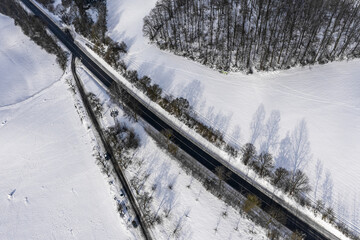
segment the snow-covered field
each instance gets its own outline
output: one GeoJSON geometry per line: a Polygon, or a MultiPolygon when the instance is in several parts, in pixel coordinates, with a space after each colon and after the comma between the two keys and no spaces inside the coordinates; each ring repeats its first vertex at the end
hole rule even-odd
{"type": "Polygon", "coordinates": [[[102,120],[103,127],[108,127],[113,125],[114,121],[110,114],[111,109],[118,109],[119,113],[118,122],[124,123],[129,127],[133,128],[140,137],[141,142],[140,146],[134,153],[132,160],[134,162],[126,171],[128,181],[135,176],[150,175],[146,181],[142,190],[150,192],[153,198],[151,209],[159,215],[164,221],[160,224],[156,224],[152,229],[155,239],[196,239],[200,240],[207,239],[267,239],[266,234],[266,230],[256,225],[233,208],[228,206],[222,201],[207,191],[201,183],[186,173],[180,166],[178,162],[166,153],[163,149],[159,148],[155,141],[147,134],[142,126],[138,123],[129,122],[128,118],[124,117],[123,112],[110,102],[107,94],[94,80],[80,64],[77,70],[78,74],[85,84],[87,90],[97,95],[104,104],[104,116],[102,120]],[[169,216],[165,218],[164,209],[172,208],[169,216]],[[172,233],[178,224],[180,224],[179,232],[175,235],[172,233]],[[152,190],[153,185],[156,185],[156,190],[152,190]],[[169,188],[169,184],[173,184],[172,189],[169,188]],[[143,161],[141,165],[135,163],[143,161]],[[222,214],[226,212],[226,217],[222,214]],[[238,226],[238,230],[234,229],[238,226]]]}
{"type": "Polygon", "coordinates": [[[142,35],[143,17],[155,6],[156,0],[108,0],[108,24],[110,36],[114,39],[120,41],[124,40],[130,48],[125,60],[129,67],[137,70],[142,75],[148,75],[168,93],[178,96],[185,96],[201,115],[211,121],[214,126],[223,130],[230,136],[234,136],[242,143],[248,142],[250,137],[249,126],[253,114],[262,102],[265,107],[266,111],[279,110],[281,114],[281,137],[285,137],[287,131],[291,131],[300,120],[305,118],[309,131],[309,138],[313,155],[312,160],[305,169],[309,176],[314,181],[316,159],[320,159],[324,164],[324,172],[329,170],[333,176],[334,186],[332,203],[336,211],[341,212],[343,216],[355,224],[359,224],[358,203],[355,199],[360,195],[359,176],[360,162],[356,160],[360,154],[358,146],[360,139],[360,60],[346,61],[289,70],[266,73],[256,73],[252,75],[246,75],[242,73],[232,73],[225,75],[194,62],[158,49],[156,46],[148,44],[148,39],[142,35]],[[237,134],[239,126],[241,130],[241,137],[237,134]]]}
{"type": "Polygon", "coordinates": [[[91,130],[86,128],[86,124],[81,122],[74,106],[74,99],[65,80],[71,77],[70,73],[63,75],[55,60],[55,56],[48,54],[32,42],[22,33],[20,28],[15,26],[12,19],[0,15],[0,56],[0,179],[0,238],[12,240],[21,239],[134,239],[137,234],[127,228],[124,220],[119,217],[111,188],[92,155],[95,142],[91,130]]]}
{"type": "MultiPolygon", "coordinates": [[[[0,70],[1,76],[0,87],[1,93],[0,102],[0,106],[11,105],[23,101],[49,86],[49,84],[53,83],[59,79],[61,75],[61,70],[56,64],[55,56],[44,54],[44,51],[34,51],[33,49],[36,45],[30,42],[26,36],[22,36],[22,32],[19,28],[15,28],[13,20],[5,16],[1,15],[0,22],[2,36],[0,40],[0,70]],[[45,70],[47,69],[51,69],[51,71],[45,70]]],[[[37,50],[41,48],[38,46],[37,50]]]]}

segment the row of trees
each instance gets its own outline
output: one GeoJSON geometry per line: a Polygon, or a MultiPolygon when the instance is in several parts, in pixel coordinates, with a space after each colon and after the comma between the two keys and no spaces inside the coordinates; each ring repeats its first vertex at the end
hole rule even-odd
{"type": "MultiPolygon", "coordinates": [[[[58,5],[53,11],[59,15],[64,23],[74,26],[76,31],[91,41],[93,44],[89,46],[109,64],[116,69],[122,72],[126,69],[125,63],[120,59],[127,51],[127,45],[123,42],[118,43],[106,35],[107,31],[107,8],[105,0],[62,0],[62,5],[58,5]]],[[[52,2],[54,0],[41,0],[46,2],[48,1],[52,2]]],[[[50,6],[48,4],[44,6],[50,6]]]]}
{"type": "Polygon", "coordinates": [[[309,139],[309,135],[306,121],[303,119],[296,125],[292,132],[288,132],[284,138],[280,140],[279,129],[280,131],[280,122],[281,118],[279,110],[272,111],[265,122],[266,111],[262,103],[253,115],[250,125],[250,136],[249,143],[260,146],[260,153],[274,152],[278,153],[275,159],[275,165],[278,167],[283,167],[290,170],[294,173],[298,170],[303,170],[312,158],[312,157],[309,139]]]}
{"type": "Polygon", "coordinates": [[[50,11],[58,15],[65,24],[74,26],[76,31],[91,40],[95,42],[96,41],[105,42],[106,35],[107,29],[107,15],[106,0],[62,0],[61,3],[54,7],[54,0],[39,0],[38,2],[40,3],[50,11]]]}
{"type": "Polygon", "coordinates": [[[40,19],[35,16],[28,13],[17,1],[9,0],[2,0],[0,3],[0,13],[8,16],[14,19],[16,25],[20,26],[24,34],[31,38],[31,40],[44,49],[49,53],[57,56],[57,61],[60,66],[63,70],[66,68],[67,62],[67,54],[61,48],[57,43],[47,32],[45,26],[40,19]]]}
{"type": "Polygon", "coordinates": [[[246,165],[252,168],[260,177],[265,178],[269,178],[272,184],[280,189],[281,189],[293,196],[297,197],[299,199],[305,194],[309,192],[311,189],[308,178],[305,173],[300,170],[293,171],[289,171],[283,167],[275,168],[274,164],[274,160],[271,154],[266,152],[263,152],[258,155],[255,147],[252,143],[248,143],[243,146],[242,151],[242,162],[246,165]]]}
{"type": "MultiPolygon", "coordinates": [[[[228,152],[235,157],[238,155],[238,151],[233,147],[225,142],[223,135],[221,132],[197,120],[196,116],[193,112],[187,99],[181,97],[175,98],[169,95],[162,96],[162,90],[159,85],[151,83],[151,79],[147,76],[139,77],[136,70],[122,70],[125,78],[136,86],[140,90],[144,93],[153,101],[159,104],[166,111],[175,116],[189,127],[195,130],[195,131],[215,145],[226,150],[228,152]]],[[[124,108],[130,107],[135,112],[140,110],[136,100],[131,97],[122,87],[115,83],[111,88],[111,92],[113,97],[116,102],[122,102],[124,108]]],[[[128,113],[128,115],[132,115],[134,119],[137,119],[136,114],[128,113]]],[[[137,113],[141,115],[141,112],[137,113]]]]}
{"type": "MultiPolygon", "coordinates": [[[[313,211],[315,215],[321,215],[323,219],[333,224],[347,236],[357,239],[355,235],[342,220],[337,219],[337,217],[347,219],[346,208],[342,209],[340,202],[335,202],[333,198],[333,182],[331,174],[328,169],[324,174],[322,161],[318,159],[314,167],[313,198],[309,193],[310,184],[304,170],[312,158],[310,147],[309,136],[306,121],[301,119],[292,131],[287,133],[283,139],[280,139],[279,133],[281,117],[279,111],[272,111],[265,122],[265,109],[263,105],[260,105],[254,114],[250,126],[250,143],[244,145],[242,158],[244,164],[250,166],[259,176],[267,179],[276,187],[296,197],[300,204],[308,206],[313,211]],[[259,146],[259,153],[257,156],[254,145],[259,146]],[[267,152],[277,153],[274,158],[267,152]],[[332,209],[337,207],[336,212],[332,209]]],[[[354,205],[353,219],[347,222],[354,224],[358,221],[357,209],[354,205]]]]}
{"type": "Polygon", "coordinates": [[[249,69],[253,67],[260,70],[266,70],[278,68],[288,68],[297,64],[325,63],[337,59],[360,57],[360,2],[356,0],[251,0],[224,0],[220,1],[208,0],[160,0],[144,20],[143,33],[163,49],[169,49],[179,54],[198,60],[204,64],[221,69],[249,69]]]}

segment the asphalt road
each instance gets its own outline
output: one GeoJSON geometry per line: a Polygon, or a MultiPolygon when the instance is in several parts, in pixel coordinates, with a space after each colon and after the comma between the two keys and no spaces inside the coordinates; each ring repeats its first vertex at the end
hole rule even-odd
{"type": "MultiPolygon", "coordinates": [[[[287,220],[285,226],[293,231],[298,230],[306,234],[305,239],[317,240],[322,239],[338,239],[330,233],[325,230],[321,230],[314,227],[310,224],[302,220],[275,201],[259,189],[248,182],[230,169],[224,166],[231,174],[229,180],[226,181],[228,185],[239,191],[243,194],[251,193],[256,195],[262,202],[261,207],[266,210],[269,206],[279,209],[286,214],[287,220]],[[326,237],[322,231],[326,231],[328,237],[326,237]]],[[[173,133],[172,141],[207,168],[215,173],[215,168],[222,165],[219,161],[202,149],[197,145],[185,137],[166,123],[135,98],[131,97],[138,107],[139,115],[147,122],[159,131],[166,129],[171,129],[173,133]]],[[[73,55],[81,59],[82,62],[92,73],[96,77],[107,87],[110,87],[115,81],[104,71],[77,46],[70,37],[66,35],[63,31],[35,6],[28,0],[21,0],[31,11],[43,21],[54,35],[71,51],[73,55]]]]}

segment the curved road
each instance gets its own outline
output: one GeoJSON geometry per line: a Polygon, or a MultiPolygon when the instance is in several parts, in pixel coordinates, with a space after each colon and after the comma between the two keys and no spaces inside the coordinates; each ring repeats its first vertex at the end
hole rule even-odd
{"type": "MultiPolygon", "coordinates": [[[[243,194],[251,193],[256,195],[262,202],[261,206],[265,209],[270,206],[275,207],[284,212],[287,217],[287,220],[285,226],[293,231],[298,230],[306,234],[305,239],[312,239],[316,240],[323,239],[339,239],[325,229],[321,229],[312,225],[316,223],[307,222],[296,216],[296,214],[284,207],[272,198],[250,183],[230,169],[224,166],[231,173],[230,178],[226,183],[243,194]]],[[[173,132],[173,137],[172,141],[207,168],[215,173],[215,167],[223,165],[214,157],[191,140],[182,135],[182,134],[160,118],[157,113],[155,113],[148,109],[147,106],[133,97],[130,99],[138,106],[139,114],[142,118],[159,131],[166,129],[171,129],[173,132]]],[[[40,10],[29,0],[21,0],[32,12],[42,20],[53,34],[71,51],[73,55],[80,58],[82,62],[92,73],[100,81],[108,88],[116,81],[96,63],[90,58],[74,43],[72,39],[68,36],[40,10]]]]}

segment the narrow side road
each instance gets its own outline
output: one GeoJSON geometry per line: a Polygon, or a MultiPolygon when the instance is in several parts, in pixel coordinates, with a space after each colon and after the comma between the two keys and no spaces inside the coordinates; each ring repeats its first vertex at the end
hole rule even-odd
{"type": "Polygon", "coordinates": [[[111,147],[106,140],[105,136],[101,127],[89,103],[86,93],[80,80],[76,72],[76,68],[75,61],[76,58],[73,54],[71,64],[71,69],[78,89],[81,96],[82,101],[86,109],[88,115],[99,136],[102,143],[107,153],[109,153],[109,156],[112,163],[117,176],[121,183],[136,215],[136,218],[138,221],[145,239],[152,240],[151,235],[145,222],[142,217],[140,209],[133,195],[129,185],[125,177],[125,176],[116,160],[113,156],[115,156],[111,147]]]}

